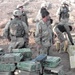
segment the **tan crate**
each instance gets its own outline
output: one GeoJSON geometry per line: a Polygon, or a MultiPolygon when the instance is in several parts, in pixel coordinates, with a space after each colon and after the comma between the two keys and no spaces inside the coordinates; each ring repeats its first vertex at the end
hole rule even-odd
{"type": "Polygon", "coordinates": [[[75,55],[75,45],[69,45],[68,50],[69,55],[71,56],[75,55]]]}
{"type": "Polygon", "coordinates": [[[70,60],[70,66],[71,68],[75,68],[75,55],[73,56],[69,56],[70,60]]]}

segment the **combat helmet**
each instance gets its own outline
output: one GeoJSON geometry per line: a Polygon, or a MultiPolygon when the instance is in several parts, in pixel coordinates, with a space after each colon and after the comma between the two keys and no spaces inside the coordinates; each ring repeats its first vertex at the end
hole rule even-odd
{"type": "Polygon", "coordinates": [[[18,10],[14,10],[13,13],[14,16],[21,16],[22,15],[22,11],[18,10]]]}
{"type": "Polygon", "coordinates": [[[19,8],[23,8],[23,6],[24,5],[21,4],[17,5],[16,9],[17,8],[18,9],[19,8]]]}

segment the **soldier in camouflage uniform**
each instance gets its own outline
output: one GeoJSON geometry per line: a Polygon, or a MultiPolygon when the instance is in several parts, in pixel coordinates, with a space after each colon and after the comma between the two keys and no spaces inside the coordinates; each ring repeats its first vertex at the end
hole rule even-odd
{"type": "Polygon", "coordinates": [[[49,12],[46,10],[41,10],[41,12],[42,20],[38,21],[40,22],[36,24],[35,38],[35,40],[37,44],[38,50],[38,54],[45,54],[49,55],[49,51],[52,44],[52,29],[50,28],[51,22],[53,20],[50,19],[49,12]]]}
{"type": "Polygon", "coordinates": [[[25,45],[28,33],[28,28],[26,24],[26,22],[25,24],[22,20],[21,22],[21,17],[20,17],[22,14],[22,12],[18,10],[16,10],[13,12],[14,18],[9,21],[6,25],[4,29],[4,35],[3,33],[4,37],[6,37],[10,42],[10,44],[8,50],[9,48],[9,52],[13,49],[26,47],[26,45],[25,45]]]}
{"type": "Polygon", "coordinates": [[[59,21],[64,20],[68,21],[69,19],[69,14],[70,10],[69,5],[65,2],[63,2],[62,6],[58,9],[57,13],[59,16],[59,21]]]}
{"type": "MultiPolygon", "coordinates": [[[[23,5],[17,5],[17,10],[20,10],[22,12],[21,19],[24,23],[25,22],[28,27],[29,27],[28,22],[28,18],[26,12],[25,13],[23,5]]],[[[29,39],[29,35],[26,41],[28,41],[26,43],[28,47],[29,39]]]]}
{"type": "Polygon", "coordinates": [[[63,22],[56,23],[56,26],[54,26],[53,31],[55,34],[55,36],[56,34],[61,44],[61,46],[60,53],[62,49],[63,50],[65,43],[66,45],[67,39],[68,38],[65,38],[63,33],[66,32],[70,41],[72,45],[74,45],[72,37],[70,33],[71,29],[72,31],[72,25],[71,27],[69,21],[67,24],[66,21],[61,21],[63,22]]]}
{"type": "Polygon", "coordinates": [[[23,5],[17,5],[17,10],[18,10],[22,11],[21,20],[26,23],[27,27],[28,25],[28,20],[26,12],[25,13],[23,5]]]}

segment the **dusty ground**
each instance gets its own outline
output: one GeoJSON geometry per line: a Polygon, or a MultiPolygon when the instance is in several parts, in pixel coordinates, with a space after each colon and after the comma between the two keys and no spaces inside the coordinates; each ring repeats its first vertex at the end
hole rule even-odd
{"type": "MultiPolygon", "coordinates": [[[[1,14],[0,19],[0,47],[2,47],[5,51],[6,53],[8,46],[9,43],[7,39],[5,39],[2,37],[3,33],[3,29],[5,26],[5,25],[12,15],[12,11],[16,8],[17,4],[20,4],[24,2],[25,1],[27,0],[0,0],[0,16],[1,14]]],[[[32,21],[36,16],[37,13],[40,8],[40,4],[42,3],[42,0],[29,0],[32,1],[27,4],[29,5],[26,5],[25,9],[28,13],[27,16],[28,14],[29,22],[29,26],[31,31],[34,31],[35,27],[35,23],[32,23],[32,21]]],[[[62,61],[61,65],[62,63],[64,67],[63,68],[66,74],[69,75],[75,75],[75,69],[70,69],[68,53],[64,53],[60,54],[54,49],[56,48],[52,49],[51,53],[49,53],[53,56],[60,56],[62,60],[62,61]]],[[[56,12],[58,7],[60,6],[60,2],[59,4],[58,0],[47,0],[45,1],[50,1],[52,4],[52,9],[49,10],[51,16],[54,20],[55,21],[59,20],[58,19],[55,15],[56,12]]],[[[31,35],[30,38],[30,43],[29,41],[30,45],[31,50],[32,48],[33,54],[33,56],[34,58],[37,52],[36,51],[36,47],[33,35],[31,35]]],[[[71,15],[70,20],[70,21],[74,22],[75,21],[74,17],[75,17],[74,15],[75,11],[74,10],[71,12],[72,17],[71,15]]],[[[74,8],[72,5],[73,10],[74,9],[74,8]]],[[[74,25],[73,26],[74,28],[74,25]]]]}

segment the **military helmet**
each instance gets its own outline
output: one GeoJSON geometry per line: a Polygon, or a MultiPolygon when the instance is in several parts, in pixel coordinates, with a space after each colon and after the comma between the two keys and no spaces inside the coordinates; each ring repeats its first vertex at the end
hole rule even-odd
{"type": "Polygon", "coordinates": [[[46,3],[45,2],[41,4],[41,8],[44,7],[46,7],[46,3]]]}
{"type": "Polygon", "coordinates": [[[21,8],[22,7],[23,9],[23,5],[17,5],[17,8],[21,8]]]}
{"type": "Polygon", "coordinates": [[[64,5],[69,5],[69,2],[67,1],[65,1],[61,4],[64,5]]]}
{"type": "Polygon", "coordinates": [[[16,16],[21,16],[22,15],[22,11],[18,10],[14,10],[13,15],[16,16]]]}

